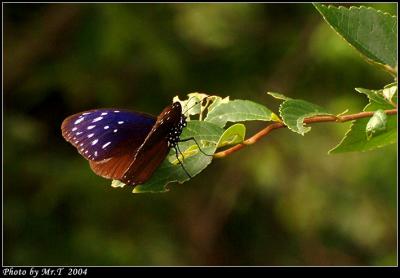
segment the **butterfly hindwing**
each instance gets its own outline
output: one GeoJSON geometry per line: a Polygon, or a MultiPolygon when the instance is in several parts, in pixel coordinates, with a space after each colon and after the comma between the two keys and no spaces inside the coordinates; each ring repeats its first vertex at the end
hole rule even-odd
{"type": "Polygon", "coordinates": [[[89,163],[91,168],[96,174],[105,178],[112,179],[120,179],[128,169],[132,162],[134,155],[128,153],[117,156],[114,156],[100,161],[96,161],[90,160],[89,163]]]}
{"type": "Polygon", "coordinates": [[[141,149],[139,149],[134,161],[124,175],[120,180],[125,183],[132,185],[140,184],[146,181],[151,177],[154,172],[163,161],[167,155],[169,151],[168,144],[166,140],[159,140],[150,145],[145,142],[141,149]]]}

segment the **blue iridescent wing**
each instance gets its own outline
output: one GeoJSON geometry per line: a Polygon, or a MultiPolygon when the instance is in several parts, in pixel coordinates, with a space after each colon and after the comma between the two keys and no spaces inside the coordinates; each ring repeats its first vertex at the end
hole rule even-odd
{"type": "Polygon", "coordinates": [[[95,109],[75,114],[65,119],[62,124],[62,136],[75,147],[81,155],[90,161],[101,161],[115,157],[123,157],[127,155],[133,159],[137,150],[144,141],[154,125],[156,121],[154,117],[146,114],[120,109],[95,109]]]}

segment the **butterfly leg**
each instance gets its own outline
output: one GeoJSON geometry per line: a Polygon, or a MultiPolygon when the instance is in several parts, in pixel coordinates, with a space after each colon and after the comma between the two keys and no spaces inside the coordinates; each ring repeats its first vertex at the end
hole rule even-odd
{"type": "Polygon", "coordinates": [[[209,156],[213,156],[211,153],[211,155],[206,153],[202,150],[200,146],[194,137],[190,137],[190,138],[179,140],[179,142],[184,142],[192,140],[195,142],[198,147],[201,153],[202,152],[204,155],[209,156]]]}
{"type": "Polygon", "coordinates": [[[178,146],[177,148],[177,145],[172,146],[174,147],[176,156],[177,159],[182,168],[189,178],[193,178],[192,177],[185,168],[182,161],[179,158],[178,151],[179,149],[179,152],[182,156],[183,158],[183,154],[180,151],[178,146]]]}

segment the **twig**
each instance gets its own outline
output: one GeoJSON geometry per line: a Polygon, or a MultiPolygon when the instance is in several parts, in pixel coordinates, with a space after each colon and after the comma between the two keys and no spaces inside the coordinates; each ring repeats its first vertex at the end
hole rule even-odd
{"type": "MultiPolygon", "coordinates": [[[[255,143],[263,137],[267,136],[271,132],[276,129],[288,127],[284,123],[276,122],[269,125],[248,139],[239,144],[236,145],[228,149],[214,154],[214,158],[222,158],[227,156],[243,148],[248,145],[251,145],[255,143]]],[[[362,112],[354,114],[339,116],[316,116],[304,119],[304,123],[307,124],[326,122],[340,122],[340,123],[349,121],[373,116],[374,111],[362,112]]],[[[393,115],[397,114],[397,109],[392,109],[383,111],[388,115],[393,115]]]]}

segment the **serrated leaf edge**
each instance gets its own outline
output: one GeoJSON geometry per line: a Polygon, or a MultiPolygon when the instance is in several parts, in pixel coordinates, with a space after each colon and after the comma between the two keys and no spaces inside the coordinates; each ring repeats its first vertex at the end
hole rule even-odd
{"type": "MultiPolygon", "coordinates": [[[[297,118],[296,122],[296,126],[297,126],[299,130],[301,128],[305,131],[303,132],[299,132],[298,130],[294,130],[293,128],[289,126],[282,115],[282,112],[283,106],[287,101],[296,100],[298,99],[289,99],[289,100],[282,102],[279,107],[279,113],[281,117],[283,123],[285,124],[288,129],[299,134],[303,136],[312,129],[311,128],[311,127],[306,126],[305,122],[304,124],[304,119],[314,116],[321,116],[332,115],[334,114],[319,112],[311,112],[302,116],[302,117],[297,118]]],[[[310,103],[311,104],[317,106],[317,105],[310,103]]]]}
{"type": "MultiPolygon", "coordinates": [[[[334,27],[331,24],[326,18],[322,11],[318,7],[322,6],[326,7],[329,11],[329,9],[344,10],[352,10],[357,9],[359,10],[364,9],[368,9],[373,10],[384,15],[387,15],[392,17],[397,20],[397,17],[387,12],[384,12],[380,10],[375,9],[371,7],[367,7],[362,5],[358,7],[352,5],[349,9],[343,6],[336,7],[338,6],[319,4],[321,3],[313,3],[313,4],[324,19],[327,24],[348,44],[364,59],[368,62],[375,65],[379,66],[384,70],[392,74],[394,73],[391,71],[395,69],[390,65],[374,60],[368,57],[363,53],[361,52],[353,45],[334,27]],[[389,67],[390,69],[386,68],[389,67]]],[[[363,50],[365,48],[361,45],[360,45],[363,50]]],[[[397,74],[397,69],[395,71],[397,74]]]]}
{"type": "MultiPolygon", "coordinates": [[[[265,109],[269,111],[270,115],[266,118],[265,115],[251,112],[252,113],[238,112],[233,112],[225,113],[221,115],[217,116],[213,116],[209,117],[209,113],[207,113],[207,115],[204,120],[205,121],[210,122],[215,124],[213,121],[215,118],[227,115],[233,114],[240,115],[244,115],[248,114],[253,115],[258,118],[257,121],[271,121],[274,113],[268,108],[263,105],[253,101],[248,100],[236,99],[237,100],[233,100],[226,103],[221,103],[218,107],[223,106],[221,105],[226,105],[234,103],[236,101],[240,101],[255,104],[260,106],[260,109],[265,109]]],[[[254,121],[252,120],[242,120],[245,121],[254,121]]],[[[233,122],[231,121],[226,121],[229,122],[233,122]]],[[[214,108],[213,111],[215,110],[214,108]]],[[[226,122],[224,125],[225,126],[226,122]]]]}

